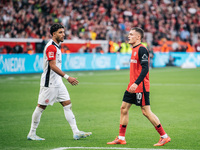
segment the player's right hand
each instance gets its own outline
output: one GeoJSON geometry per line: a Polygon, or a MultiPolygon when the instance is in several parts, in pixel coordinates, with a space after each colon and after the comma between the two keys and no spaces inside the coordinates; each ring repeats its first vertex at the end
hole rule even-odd
{"type": "Polygon", "coordinates": [[[138,85],[135,83],[133,83],[130,87],[128,92],[133,93],[135,93],[136,88],[137,90],[138,85]]]}
{"type": "Polygon", "coordinates": [[[74,86],[75,84],[75,86],[78,85],[79,81],[76,79],[78,78],[70,77],[67,79],[70,84],[74,86]]]}

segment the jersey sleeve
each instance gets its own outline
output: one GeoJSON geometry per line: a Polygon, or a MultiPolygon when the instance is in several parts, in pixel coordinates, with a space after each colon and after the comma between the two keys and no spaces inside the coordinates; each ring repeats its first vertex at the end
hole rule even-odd
{"type": "Polygon", "coordinates": [[[49,45],[51,46],[48,46],[46,50],[47,60],[56,60],[56,54],[57,50],[55,46],[53,45],[49,45]]]}
{"type": "Polygon", "coordinates": [[[149,70],[148,63],[149,59],[148,61],[149,57],[149,54],[146,48],[144,47],[140,47],[139,50],[138,54],[141,66],[142,66],[142,68],[141,72],[139,76],[135,82],[138,86],[142,81],[143,81],[149,70]]]}

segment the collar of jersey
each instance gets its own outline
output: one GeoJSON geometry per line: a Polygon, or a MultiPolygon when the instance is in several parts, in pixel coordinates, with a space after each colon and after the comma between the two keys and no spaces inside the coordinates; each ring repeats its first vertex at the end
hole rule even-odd
{"type": "Polygon", "coordinates": [[[60,45],[57,45],[52,39],[52,45],[53,45],[60,49],[60,45]]]}
{"type": "Polygon", "coordinates": [[[133,47],[134,48],[140,45],[141,43],[133,47]]]}

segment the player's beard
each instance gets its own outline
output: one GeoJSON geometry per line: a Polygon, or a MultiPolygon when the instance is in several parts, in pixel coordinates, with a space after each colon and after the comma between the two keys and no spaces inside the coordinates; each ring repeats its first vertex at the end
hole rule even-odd
{"type": "Polygon", "coordinates": [[[65,41],[64,40],[64,38],[58,37],[56,39],[58,43],[65,41]]]}
{"type": "Polygon", "coordinates": [[[64,38],[60,38],[60,42],[63,42],[64,40],[64,38]]]}

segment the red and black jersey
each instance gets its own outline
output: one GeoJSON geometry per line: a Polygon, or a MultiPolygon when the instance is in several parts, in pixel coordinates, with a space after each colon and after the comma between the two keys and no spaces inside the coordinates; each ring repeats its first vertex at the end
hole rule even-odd
{"type": "Polygon", "coordinates": [[[130,63],[130,80],[129,84],[127,88],[127,92],[129,90],[130,86],[134,83],[136,83],[138,86],[135,92],[136,93],[145,92],[143,91],[149,92],[150,88],[149,75],[149,53],[147,49],[144,45],[140,44],[134,47],[133,48],[130,63]]]}

